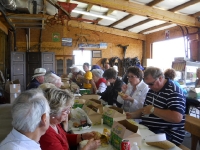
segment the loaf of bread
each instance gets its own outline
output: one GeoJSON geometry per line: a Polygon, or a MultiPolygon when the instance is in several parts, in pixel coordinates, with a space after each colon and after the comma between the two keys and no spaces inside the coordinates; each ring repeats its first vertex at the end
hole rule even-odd
{"type": "Polygon", "coordinates": [[[163,141],[153,142],[146,142],[146,144],[157,147],[164,149],[170,149],[174,147],[176,147],[174,146],[176,145],[171,142],[167,140],[163,141]]]}

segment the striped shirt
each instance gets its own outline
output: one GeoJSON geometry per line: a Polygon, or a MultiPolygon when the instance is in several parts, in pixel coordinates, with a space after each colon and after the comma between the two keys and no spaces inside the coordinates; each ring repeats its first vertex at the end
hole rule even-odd
{"type": "Polygon", "coordinates": [[[161,133],[165,133],[168,138],[169,136],[168,140],[177,145],[180,145],[182,142],[185,134],[184,130],[185,118],[185,103],[186,101],[182,90],[175,84],[171,80],[167,79],[167,81],[163,87],[159,92],[154,92],[151,88],[147,94],[144,106],[151,105],[152,105],[156,108],[165,109],[169,109],[173,111],[176,111],[183,115],[182,121],[179,123],[174,123],[166,121],[152,114],[148,116],[142,116],[142,120],[141,124],[143,124],[148,127],[151,131],[158,131],[161,133]]]}

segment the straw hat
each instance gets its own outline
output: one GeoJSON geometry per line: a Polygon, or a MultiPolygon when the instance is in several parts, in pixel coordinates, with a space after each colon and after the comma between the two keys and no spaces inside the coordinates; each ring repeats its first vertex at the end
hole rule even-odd
{"type": "Polygon", "coordinates": [[[32,77],[34,78],[40,76],[44,76],[46,73],[46,69],[42,68],[38,68],[34,70],[34,75],[32,77]]]}

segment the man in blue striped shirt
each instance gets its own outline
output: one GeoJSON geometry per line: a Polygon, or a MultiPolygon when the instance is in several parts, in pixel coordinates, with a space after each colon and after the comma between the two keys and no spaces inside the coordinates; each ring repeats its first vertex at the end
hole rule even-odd
{"type": "Polygon", "coordinates": [[[177,145],[180,145],[182,142],[185,134],[184,130],[185,118],[185,98],[182,90],[173,82],[166,78],[166,80],[163,73],[159,68],[153,67],[149,67],[145,70],[144,75],[144,80],[147,85],[149,85],[150,90],[148,92],[145,100],[144,107],[141,109],[132,113],[127,113],[127,118],[134,118],[134,119],[138,118],[142,118],[142,120],[141,124],[145,125],[146,126],[152,131],[157,134],[158,133],[165,133],[168,140],[177,145]]]}

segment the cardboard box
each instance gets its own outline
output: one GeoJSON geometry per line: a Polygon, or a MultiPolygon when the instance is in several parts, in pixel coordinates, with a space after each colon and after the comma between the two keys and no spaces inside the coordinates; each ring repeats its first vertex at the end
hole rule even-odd
{"type": "Polygon", "coordinates": [[[85,105],[89,106],[93,106],[93,109],[96,109],[96,113],[97,112],[101,114],[103,114],[103,104],[102,106],[101,101],[94,99],[89,99],[91,100],[86,100],[85,105]]]}
{"type": "Polygon", "coordinates": [[[188,97],[191,98],[196,99],[200,99],[200,88],[192,88],[194,89],[190,89],[190,91],[188,93],[188,97]]]}
{"type": "Polygon", "coordinates": [[[126,114],[123,114],[123,110],[119,108],[115,107],[104,107],[103,116],[103,124],[105,124],[111,127],[112,127],[112,126],[114,122],[114,121],[118,121],[126,119],[126,114]]]}
{"type": "Polygon", "coordinates": [[[96,94],[92,94],[88,95],[83,95],[79,98],[87,100],[92,99],[94,99],[99,100],[101,96],[100,96],[96,94]]]}
{"type": "Polygon", "coordinates": [[[132,124],[126,120],[122,120],[120,121],[114,121],[114,123],[111,129],[111,136],[110,140],[111,144],[112,145],[118,150],[120,150],[121,146],[121,143],[123,139],[129,140],[131,146],[132,148],[133,142],[137,142],[138,146],[141,146],[141,142],[142,138],[141,139],[140,133],[138,128],[139,127],[132,124]]]}
{"type": "Polygon", "coordinates": [[[7,81],[5,87],[5,91],[8,93],[21,93],[21,89],[19,80],[17,79],[18,80],[11,81],[7,81]]]}
{"type": "Polygon", "coordinates": [[[74,102],[73,108],[78,108],[76,107],[82,108],[85,103],[86,100],[84,99],[75,99],[74,102]]]}
{"type": "Polygon", "coordinates": [[[90,105],[89,107],[85,105],[83,105],[82,109],[84,110],[92,122],[92,125],[100,125],[101,123],[102,115],[96,112],[92,109],[91,109],[90,105]]]}
{"type": "Polygon", "coordinates": [[[9,93],[5,92],[4,94],[5,94],[6,103],[11,103],[12,104],[17,97],[18,97],[20,93],[9,93]]]}

